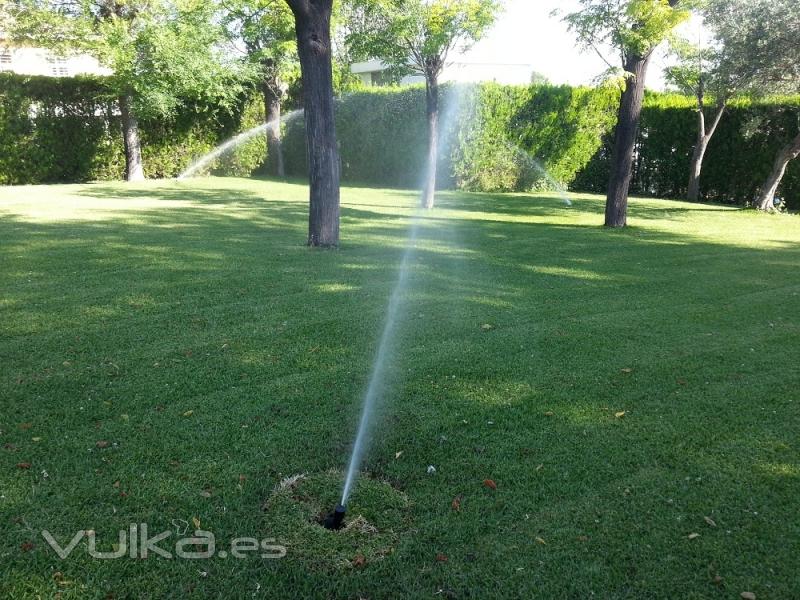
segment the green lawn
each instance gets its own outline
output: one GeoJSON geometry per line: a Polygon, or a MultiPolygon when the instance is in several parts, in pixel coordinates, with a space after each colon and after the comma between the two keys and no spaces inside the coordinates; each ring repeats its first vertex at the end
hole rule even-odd
{"type": "Polygon", "coordinates": [[[337,252],[306,249],[306,188],[237,178],[177,183],[0,188],[0,597],[215,597],[468,598],[738,598],[745,590],[770,599],[800,598],[800,371],[800,219],[711,206],[635,199],[627,231],[603,230],[601,198],[577,195],[572,209],[545,195],[446,194],[421,224],[379,425],[348,515],[364,517],[344,532],[329,532],[311,521],[336,500],[415,200],[413,192],[343,189],[342,246],[337,252]],[[108,551],[130,523],[147,523],[151,534],[191,525],[195,518],[225,549],[235,537],[275,538],[289,552],[283,559],[91,559],[85,541],[61,561],[39,533],[47,529],[64,545],[78,530],[96,530],[99,550],[108,551]],[[275,492],[282,478],[304,472],[308,477],[275,492]]]}

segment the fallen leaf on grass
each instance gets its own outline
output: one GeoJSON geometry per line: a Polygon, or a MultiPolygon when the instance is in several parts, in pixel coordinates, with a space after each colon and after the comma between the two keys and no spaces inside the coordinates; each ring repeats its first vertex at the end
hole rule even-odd
{"type": "Polygon", "coordinates": [[[16,465],[17,468],[21,469],[26,470],[31,468],[31,463],[25,462],[21,462],[16,465]]]}
{"type": "Polygon", "coordinates": [[[705,515],[704,519],[707,524],[712,527],[716,527],[717,525],[715,521],[709,517],[705,515]]]}
{"type": "Polygon", "coordinates": [[[688,539],[691,540],[701,537],[699,533],[692,533],[688,535],[688,539]]]}
{"type": "Polygon", "coordinates": [[[741,592],[740,597],[744,600],[756,600],[756,594],[751,592],[741,592]]]}
{"type": "Polygon", "coordinates": [[[32,428],[32,423],[27,422],[25,423],[21,423],[18,427],[22,430],[28,430],[32,428]]]}
{"type": "Polygon", "coordinates": [[[33,436],[32,441],[37,443],[41,441],[43,439],[40,437],[34,437],[33,436]]]}
{"type": "Polygon", "coordinates": [[[633,369],[631,368],[624,368],[620,370],[622,371],[620,372],[624,373],[629,374],[633,372],[633,369]]]}
{"type": "Polygon", "coordinates": [[[353,567],[358,568],[365,566],[366,562],[366,560],[365,556],[361,555],[356,555],[352,561],[352,563],[353,567]]]}
{"type": "Polygon", "coordinates": [[[481,329],[485,331],[489,331],[493,329],[494,327],[493,325],[486,323],[488,324],[483,324],[481,327],[481,329]]]}
{"type": "Polygon", "coordinates": [[[110,446],[110,442],[105,440],[100,440],[96,442],[96,447],[99,448],[106,448],[110,446]]]}
{"type": "Polygon", "coordinates": [[[534,538],[537,544],[546,545],[546,541],[542,538],[540,537],[536,537],[534,538]]]}
{"type": "Polygon", "coordinates": [[[28,541],[21,544],[20,548],[22,552],[27,552],[31,551],[34,547],[33,543],[29,541],[28,541]]]}
{"type": "Polygon", "coordinates": [[[615,418],[623,418],[627,414],[626,411],[615,412],[615,418]]]}
{"type": "Polygon", "coordinates": [[[493,490],[497,490],[497,484],[491,479],[486,479],[482,482],[484,486],[493,490]]]}
{"type": "Polygon", "coordinates": [[[550,417],[554,416],[554,412],[550,411],[548,411],[544,413],[545,416],[550,417]]]}
{"type": "Polygon", "coordinates": [[[200,492],[200,496],[204,498],[209,498],[213,495],[212,494],[210,491],[205,490],[200,492]]]}
{"type": "Polygon", "coordinates": [[[448,559],[447,555],[440,553],[439,552],[436,556],[436,561],[439,562],[446,562],[449,560],[448,559]]]}
{"type": "Polygon", "coordinates": [[[461,504],[463,497],[462,495],[457,495],[459,496],[454,497],[452,501],[451,506],[452,510],[456,511],[460,511],[461,509],[461,504]]]}
{"type": "Polygon", "coordinates": [[[200,529],[201,525],[201,521],[196,517],[192,517],[192,522],[195,528],[196,529],[200,529]]]}
{"type": "Polygon", "coordinates": [[[395,459],[399,459],[403,454],[403,451],[399,451],[395,453],[395,459]]]}
{"type": "Polygon", "coordinates": [[[589,539],[589,537],[584,535],[580,535],[582,536],[578,536],[577,540],[583,542],[587,542],[589,539]]]}
{"type": "Polygon", "coordinates": [[[120,481],[115,481],[112,485],[112,487],[117,488],[121,487],[120,486],[120,481]]]}
{"type": "Polygon", "coordinates": [[[194,412],[193,410],[190,410],[183,413],[184,418],[185,417],[190,417],[192,416],[194,412]]]}

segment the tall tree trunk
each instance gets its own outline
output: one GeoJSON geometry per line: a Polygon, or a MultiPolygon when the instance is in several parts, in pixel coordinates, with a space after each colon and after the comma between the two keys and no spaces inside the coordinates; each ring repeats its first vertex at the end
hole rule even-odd
{"type": "Polygon", "coordinates": [[[726,105],[724,102],[718,104],[713,122],[708,130],[706,130],[706,125],[703,101],[701,96],[698,103],[698,137],[691,160],[687,199],[694,202],[699,200],[700,196],[700,178],[705,154],[709,144],[725,111],[726,105]]]}
{"type": "Polygon", "coordinates": [[[337,247],[339,242],[340,202],[340,168],[335,125],[330,27],[333,0],[286,0],[294,13],[303,86],[310,187],[310,201],[308,245],[317,247],[337,247]]]}
{"type": "Polygon", "coordinates": [[[767,211],[775,209],[773,200],[776,194],[789,162],[800,156],[800,132],[794,139],[794,140],[781,149],[775,161],[772,172],[763,187],[757,202],[757,207],[761,210],[767,211]]]}
{"type": "Polygon", "coordinates": [[[265,113],[268,126],[266,134],[267,140],[267,173],[281,178],[285,177],[285,170],[282,143],[281,121],[282,105],[282,93],[278,77],[264,82],[263,90],[265,113]]]}
{"type": "Polygon", "coordinates": [[[129,95],[122,95],[119,100],[120,111],[126,162],[126,180],[131,182],[136,181],[141,181],[145,179],[142,160],[141,143],[139,133],[138,121],[132,109],[132,97],[129,95]]]}
{"type": "Polygon", "coordinates": [[[624,227],[627,223],[627,214],[628,196],[632,172],[635,144],[641,114],[646,74],[653,53],[643,56],[632,56],[625,64],[626,77],[625,88],[621,96],[611,160],[611,169],[606,202],[605,225],[609,227],[624,227]]]}
{"type": "Polygon", "coordinates": [[[426,176],[421,204],[423,208],[430,209],[434,208],[437,179],[439,130],[438,126],[439,118],[439,92],[438,75],[432,74],[426,77],[426,105],[428,129],[428,152],[426,176]]]}

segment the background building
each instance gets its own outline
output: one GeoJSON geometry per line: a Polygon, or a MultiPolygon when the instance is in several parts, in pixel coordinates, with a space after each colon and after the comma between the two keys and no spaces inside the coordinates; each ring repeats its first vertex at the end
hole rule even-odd
{"type": "MultiPolygon", "coordinates": [[[[440,78],[440,82],[474,83],[492,81],[503,84],[529,84],[535,72],[532,64],[513,63],[471,62],[456,60],[447,65],[440,78]]],[[[351,67],[351,72],[359,76],[362,82],[367,86],[374,86],[387,85],[390,81],[385,74],[387,67],[382,61],[375,59],[369,61],[354,63],[351,67]]],[[[401,84],[425,83],[425,78],[419,75],[412,75],[402,78],[401,84]]]]}
{"type": "Polygon", "coordinates": [[[12,72],[23,75],[34,75],[60,77],[69,77],[82,74],[99,75],[108,75],[112,72],[103,66],[93,57],[83,54],[73,55],[64,57],[42,48],[15,45],[7,39],[4,33],[0,30],[0,72],[12,72]]]}

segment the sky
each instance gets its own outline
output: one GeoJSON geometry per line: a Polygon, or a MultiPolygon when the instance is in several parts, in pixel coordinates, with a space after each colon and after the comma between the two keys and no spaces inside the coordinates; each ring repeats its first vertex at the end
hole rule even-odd
{"type": "MultiPolygon", "coordinates": [[[[558,16],[550,16],[553,10],[558,9],[566,13],[576,10],[579,6],[578,0],[505,0],[505,9],[488,35],[463,57],[467,62],[508,63],[526,63],[544,75],[553,83],[566,83],[574,85],[589,84],[609,67],[592,51],[582,52],[576,43],[575,38],[558,16]]],[[[647,86],[654,89],[664,89],[663,70],[669,60],[662,48],[653,59],[648,75],[647,86]]],[[[696,36],[699,23],[691,23],[683,27],[684,34],[696,36]]],[[[618,60],[616,56],[610,54],[607,58],[615,65],[618,60]]]]}

